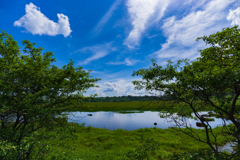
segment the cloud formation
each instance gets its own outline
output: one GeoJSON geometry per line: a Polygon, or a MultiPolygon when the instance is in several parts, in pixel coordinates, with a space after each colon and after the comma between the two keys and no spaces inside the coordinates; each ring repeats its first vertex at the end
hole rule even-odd
{"type": "Polygon", "coordinates": [[[89,52],[94,54],[90,57],[86,59],[82,62],[79,62],[78,65],[87,64],[94,60],[100,59],[101,58],[107,55],[112,51],[116,51],[116,48],[114,47],[112,47],[112,43],[110,41],[109,43],[98,45],[93,46],[89,47],[85,47],[76,51],[72,52],[74,53],[77,52],[89,53],[89,52]]]}
{"type": "Polygon", "coordinates": [[[112,16],[112,15],[116,9],[119,4],[120,4],[122,0],[116,0],[114,3],[107,12],[101,19],[96,26],[93,31],[97,33],[101,32],[102,29],[107,22],[112,16]]]}
{"type": "MultiPolygon", "coordinates": [[[[102,92],[102,88],[97,88],[95,87],[90,89],[92,90],[90,91],[91,93],[87,95],[85,93],[85,96],[87,96],[93,93],[96,94],[97,94],[98,97],[106,97],[106,94],[102,92]]],[[[89,93],[89,90],[88,91],[89,93]]]]}
{"type": "Polygon", "coordinates": [[[107,87],[102,91],[105,92],[117,92],[118,91],[118,87],[120,87],[115,83],[114,83],[107,82],[103,84],[107,87]]]}
{"type": "Polygon", "coordinates": [[[132,66],[136,63],[140,61],[138,60],[127,58],[125,58],[124,62],[109,62],[106,64],[117,65],[121,65],[132,66]]]}
{"type": "Polygon", "coordinates": [[[130,32],[127,38],[125,39],[124,44],[125,46],[126,44],[129,48],[133,48],[138,45],[139,45],[140,41],[141,35],[146,29],[149,26],[147,25],[150,19],[155,21],[155,22],[160,20],[164,14],[164,12],[166,9],[170,1],[152,0],[128,0],[126,4],[128,8],[128,12],[130,16],[130,19],[132,23],[133,28],[130,32]],[[154,13],[158,10],[157,14],[154,13]]]}
{"type": "Polygon", "coordinates": [[[93,88],[89,89],[88,93],[85,95],[91,95],[89,94],[97,93],[98,95],[98,97],[115,96],[123,96],[130,95],[134,96],[151,95],[144,90],[144,89],[139,91],[134,89],[134,85],[132,84],[132,80],[142,80],[138,78],[139,79],[134,78],[128,79],[129,78],[125,79],[120,78],[118,79],[113,79],[110,81],[105,82],[101,83],[102,82],[98,83],[99,87],[100,88],[93,88]]]}
{"type": "Polygon", "coordinates": [[[236,8],[238,9],[232,10],[230,8],[228,16],[225,18],[228,18],[226,19],[230,21],[231,19],[232,21],[231,25],[233,26],[236,25],[240,25],[240,7],[236,8]]]}
{"type": "Polygon", "coordinates": [[[206,35],[209,35],[217,31],[219,31],[223,29],[222,28],[230,26],[226,22],[225,18],[227,13],[226,8],[236,0],[227,0],[229,1],[221,0],[214,0],[207,3],[201,3],[201,1],[197,1],[193,8],[196,6],[202,9],[197,11],[193,11],[181,19],[177,20],[175,16],[173,16],[165,20],[162,28],[166,37],[167,37],[166,43],[162,44],[162,48],[158,51],[153,54],[160,58],[166,58],[174,60],[185,58],[192,59],[196,58],[200,54],[196,51],[199,49],[203,49],[206,45],[202,42],[196,42],[196,38],[206,35]]]}
{"type": "Polygon", "coordinates": [[[128,85],[127,84],[125,93],[129,93],[131,90],[132,89],[130,85],[128,85]]]}
{"type": "Polygon", "coordinates": [[[14,26],[23,27],[29,32],[30,32],[34,35],[36,34],[43,35],[41,34],[53,36],[60,34],[63,34],[64,38],[65,37],[69,36],[72,31],[70,28],[69,20],[67,16],[63,14],[57,14],[58,19],[58,23],[55,22],[48,19],[45,15],[40,12],[40,8],[36,6],[32,3],[30,3],[25,6],[25,10],[26,14],[17,21],[14,22],[14,26]]]}

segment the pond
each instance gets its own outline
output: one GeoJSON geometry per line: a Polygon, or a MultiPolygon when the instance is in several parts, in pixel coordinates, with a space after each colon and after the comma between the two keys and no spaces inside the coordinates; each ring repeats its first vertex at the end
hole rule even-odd
{"type": "MultiPolygon", "coordinates": [[[[70,114],[66,117],[68,117],[68,122],[81,123],[85,123],[85,126],[90,126],[98,128],[103,128],[111,130],[121,129],[130,131],[131,130],[135,130],[141,128],[152,128],[154,127],[164,129],[171,127],[176,127],[175,122],[171,122],[172,118],[160,118],[159,111],[141,111],[143,112],[135,111],[114,112],[110,111],[109,112],[105,111],[99,111],[97,112],[63,112],[70,114]]],[[[183,119],[188,125],[194,128],[200,128],[196,126],[196,122],[200,122],[199,120],[195,120],[190,118],[184,118],[183,116],[183,119]]],[[[209,124],[210,124],[212,128],[214,128],[223,124],[223,123],[222,119],[212,117],[210,118],[214,118],[214,121],[210,121],[209,124]]],[[[207,114],[208,112],[204,112],[199,112],[201,116],[201,114],[207,114]]]]}

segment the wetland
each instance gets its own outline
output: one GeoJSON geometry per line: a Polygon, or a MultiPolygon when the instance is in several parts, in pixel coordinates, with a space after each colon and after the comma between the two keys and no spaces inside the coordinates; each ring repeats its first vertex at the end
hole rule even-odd
{"type": "MultiPolygon", "coordinates": [[[[51,144],[46,154],[46,159],[51,159],[52,156],[68,159],[100,159],[104,160],[121,159],[130,159],[126,157],[132,152],[147,153],[150,159],[168,159],[174,152],[179,153],[187,151],[206,150],[210,150],[210,147],[206,144],[200,142],[177,130],[174,126],[174,122],[167,122],[172,119],[161,118],[159,113],[164,112],[164,107],[159,107],[159,103],[139,102],[100,102],[96,103],[92,102],[87,102],[85,106],[87,107],[72,106],[71,109],[66,109],[62,108],[63,113],[70,113],[67,120],[70,125],[74,126],[78,125],[76,131],[77,140],[69,138],[56,138],[49,140],[39,141],[43,144],[51,144]],[[150,148],[155,146],[154,150],[146,150],[146,148],[150,148]],[[152,143],[147,143],[152,139],[152,143]],[[158,125],[154,125],[155,122],[158,125]]],[[[222,150],[231,149],[231,147],[227,144],[227,141],[233,141],[234,137],[222,135],[222,120],[213,116],[209,116],[209,118],[215,119],[208,122],[213,128],[213,133],[218,135],[218,144],[222,150]]],[[[196,122],[200,122],[194,118],[190,118],[185,115],[177,115],[193,127],[193,131],[197,133],[200,138],[204,140],[206,139],[205,130],[201,127],[197,127],[196,122]]],[[[200,114],[206,114],[210,111],[206,108],[202,108],[200,114]]],[[[41,129],[38,134],[46,134],[45,129],[41,129]]],[[[211,142],[214,143],[214,138],[210,137],[211,142]]],[[[56,131],[52,131],[50,134],[55,134],[56,131]]],[[[188,132],[188,130],[183,127],[184,131],[188,132]]]]}

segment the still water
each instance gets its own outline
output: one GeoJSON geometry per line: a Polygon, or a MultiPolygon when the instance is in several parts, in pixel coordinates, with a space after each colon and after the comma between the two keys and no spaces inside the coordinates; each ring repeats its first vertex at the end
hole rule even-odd
{"type": "MultiPolygon", "coordinates": [[[[125,111],[125,113],[117,112],[97,111],[99,112],[63,112],[66,113],[71,113],[67,116],[68,118],[68,122],[81,123],[85,123],[85,127],[90,125],[93,127],[99,128],[103,128],[111,130],[121,129],[126,130],[133,130],[141,128],[152,128],[154,127],[164,129],[171,127],[176,127],[175,121],[174,123],[171,118],[160,118],[159,113],[158,111],[145,111],[143,112],[135,111],[135,113],[131,113],[134,111],[132,111],[128,113],[125,111]],[[154,123],[158,123],[155,126],[154,123]]],[[[184,123],[185,121],[189,127],[190,125],[194,128],[201,128],[203,127],[198,127],[196,126],[196,122],[200,122],[199,120],[195,120],[190,118],[184,118],[184,123]]],[[[212,121],[208,123],[214,128],[223,124],[223,123],[222,119],[212,117],[216,121],[212,121]]],[[[198,112],[201,114],[206,114],[209,112],[198,112]]]]}

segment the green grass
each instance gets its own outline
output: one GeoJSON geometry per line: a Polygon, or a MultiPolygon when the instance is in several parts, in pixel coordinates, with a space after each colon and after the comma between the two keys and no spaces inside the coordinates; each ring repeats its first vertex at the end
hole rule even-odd
{"type": "MultiPolygon", "coordinates": [[[[53,139],[44,142],[52,144],[45,156],[45,159],[53,159],[50,157],[60,157],[55,159],[94,160],[96,159],[103,160],[118,160],[128,159],[126,156],[128,151],[134,151],[137,147],[142,146],[145,141],[149,138],[153,138],[155,144],[159,144],[159,150],[153,151],[147,151],[150,159],[168,159],[167,157],[175,152],[179,153],[185,151],[189,151],[199,149],[211,149],[207,144],[201,143],[181,132],[179,132],[172,128],[167,129],[149,128],[141,129],[130,131],[120,129],[112,131],[105,129],[94,128],[90,126],[86,127],[82,126],[77,129],[77,140],[73,139],[53,139]]],[[[227,137],[227,139],[223,136],[221,136],[221,127],[214,128],[214,133],[218,135],[218,144],[221,145],[225,144],[227,140],[233,140],[233,137],[227,137]]],[[[200,129],[194,129],[194,131],[198,133],[201,139],[205,139],[205,131],[200,129]]],[[[144,150],[139,149],[139,153],[144,150]]],[[[213,142],[213,139],[210,140],[213,142]]],[[[70,124],[74,125],[73,123],[70,124]]]]}
{"type": "MultiPolygon", "coordinates": [[[[179,108],[180,106],[184,106],[187,108],[189,108],[189,106],[182,102],[178,104],[174,104],[173,106],[173,101],[130,101],[128,102],[85,102],[84,105],[76,105],[68,106],[72,109],[70,110],[84,111],[88,110],[93,111],[109,111],[128,110],[136,110],[149,111],[153,111],[166,110],[166,108],[170,108],[174,107],[175,108],[179,108]]],[[[208,109],[208,106],[203,106],[197,105],[196,107],[200,110],[208,109]]],[[[240,104],[240,99],[238,99],[236,104],[239,108],[240,104]]],[[[63,109],[65,108],[61,108],[59,109],[63,109]]]]}
{"type": "Polygon", "coordinates": [[[85,102],[83,108],[82,105],[70,106],[71,110],[84,111],[88,110],[89,111],[113,111],[130,110],[140,110],[145,111],[147,110],[156,111],[160,109],[163,109],[163,102],[159,102],[141,101],[133,101],[129,102],[85,102]]]}
{"type": "MultiPolygon", "coordinates": [[[[74,105],[68,107],[70,107],[69,111],[86,111],[86,110],[91,112],[100,111],[113,111],[130,110],[149,111],[164,111],[168,108],[169,109],[175,108],[176,109],[180,107],[178,106],[185,106],[185,108],[191,110],[187,105],[183,103],[177,104],[176,103],[173,107],[171,101],[166,102],[162,101],[138,101],[131,101],[129,102],[86,102],[85,101],[84,106],[80,105],[74,105]]],[[[208,108],[206,107],[199,107],[199,110],[205,110],[208,108]]],[[[64,108],[60,108],[63,110],[64,110],[64,108]]]]}

